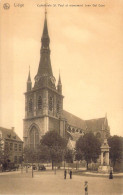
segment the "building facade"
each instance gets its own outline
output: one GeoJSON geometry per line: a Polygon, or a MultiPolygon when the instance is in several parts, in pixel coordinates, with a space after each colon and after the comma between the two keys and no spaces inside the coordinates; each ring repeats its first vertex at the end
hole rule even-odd
{"type": "Polygon", "coordinates": [[[17,134],[15,133],[14,128],[10,129],[5,128],[1,127],[0,128],[0,135],[1,143],[2,147],[1,148],[3,152],[5,160],[9,162],[20,163],[22,161],[23,151],[23,141],[19,138],[17,134]]]}
{"type": "Polygon", "coordinates": [[[23,138],[24,142],[24,146],[28,146],[32,148],[37,148],[39,144],[41,138],[47,131],[51,131],[53,130],[58,132],[61,136],[69,139],[76,140],[82,135],[89,131],[93,131],[95,135],[102,138],[109,135],[110,133],[108,124],[107,117],[99,119],[87,120],[83,120],[79,118],[64,110],[63,109],[63,101],[64,97],[62,94],[62,85],[60,75],[59,76],[59,80],[56,86],[56,80],[53,74],[52,69],[50,58],[50,41],[47,24],[47,18],[45,12],[45,17],[43,31],[41,41],[40,60],[37,73],[35,77],[35,82],[33,88],[31,83],[30,69],[27,82],[27,90],[25,93],[25,117],[23,121],[24,123],[23,138]]]}

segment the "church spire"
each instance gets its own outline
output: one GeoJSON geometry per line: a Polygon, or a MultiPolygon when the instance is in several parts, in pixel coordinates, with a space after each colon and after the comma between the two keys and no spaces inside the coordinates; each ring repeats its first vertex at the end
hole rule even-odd
{"type": "Polygon", "coordinates": [[[58,84],[62,85],[61,84],[61,81],[60,70],[59,73],[59,77],[58,84]]]}
{"type": "Polygon", "coordinates": [[[49,37],[47,23],[47,15],[46,4],[45,7],[45,14],[44,25],[42,37],[41,42],[42,40],[42,47],[45,46],[46,47],[45,43],[46,44],[47,43],[48,48],[49,46],[50,38],[49,37]]]}
{"type": "Polygon", "coordinates": [[[37,75],[35,76],[35,80],[36,82],[40,80],[41,77],[47,77],[45,76],[52,77],[53,77],[52,69],[51,65],[50,54],[50,47],[49,49],[50,40],[48,32],[47,19],[47,15],[46,6],[45,9],[45,15],[44,24],[42,36],[41,41],[42,45],[41,46],[40,55],[40,59],[37,75]]]}
{"type": "Polygon", "coordinates": [[[29,68],[29,72],[27,82],[27,91],[30,91],[32,89],[32,85],[30,73],[30,65],[29,68]]]}
{"type": "Polygon", "coordinates": [[[60,73],[59,71],[59,78],[58,82],[57,89],[60,94],[62,94],[62,86],[60,73]]]}

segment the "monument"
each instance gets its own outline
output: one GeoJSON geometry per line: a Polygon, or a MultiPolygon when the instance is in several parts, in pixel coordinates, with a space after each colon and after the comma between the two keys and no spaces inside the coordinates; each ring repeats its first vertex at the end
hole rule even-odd
{"type": "Polygon", "coordinates": [[[109,155],[109,150],[110,148],[107,142],[107,139],[104,139],[104,141],[101,147],[101,164],[98,169],[98,172],[103,173],[109,173],[110,171],[109,155]]]}

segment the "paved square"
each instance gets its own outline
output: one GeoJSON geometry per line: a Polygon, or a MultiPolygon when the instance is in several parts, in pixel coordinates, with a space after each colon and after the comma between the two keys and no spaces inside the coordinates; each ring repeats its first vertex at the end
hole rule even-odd
{"type": "Polygon", "coordinates": [[[89,191],[88,195],[92,195],[90,194],[97,195],[118,195],[123,194],[123,178],[119,177],[114,178],[113,180],[109,180],[108,177],[101,177],[83,176],[73,175],[73,177],[70,181],[69,176],[67,173],[67,178],[68,179],[64,180],[64,174],[63,170],[61,171],[57,171],[54,175],[54,171],[34,172],[34,178],[31,178],[31,170],[27,173],[23,172],[24,173],[17,172],[19,173],[15,172],[4,173],[0,175],[0,194],[13,194],[11,195],[20,194],[28,194],[53,195],[83,195],[85,194],[84,189],[84,182],[88,180],[88,187],[89,191]]]}

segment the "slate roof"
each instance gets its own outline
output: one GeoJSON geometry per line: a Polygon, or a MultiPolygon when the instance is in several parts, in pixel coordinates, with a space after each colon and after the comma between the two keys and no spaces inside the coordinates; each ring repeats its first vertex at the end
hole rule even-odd
{"type": "Polygon", "coordinates": [[[82,129],[86,129],[86,124],[84,120],[68,112],[64,110],[63,111],[63,115],[65,119],[66,119],[68,124],[74,127],[76,127],[82,129]]]}
{"type": "Polygon", "coordinates": [[[66,119],[68,124],[74,127],[76,127],[84,130],[93,131],[97,131],[102,130],[106,128],[107,128],[107,130],[109,129],[108,122],[106,117],[94,119],[86,120],[84,120],[64,110],[63,111],[63,115],[65,119],[66,119]]]}
{"type": "Polygon", "coordinates": [[[93,119],[89,120],[85,120],[85,121],[87,128],[88,131],[96,131],[103,130],[103,129],[106,124],[105,125],[105,120],[108,120],[104,117],[102,118],[93,119]]]}
{"type": "MultiPolygon", "coordinates": [[[[88,131],[87,132],[91,131],[94,132],[98,131],[97,132],[101,130],[109,130],[109,134],[110,133],[110,129],[108,125],[108,122],[107,117],[98,118],[96,119],[84,120],[64,110],[63,113],[63,115],[69,125],[75,127],[79,129],[79,128],[83,130],[84,132],[88,131]]],[[[67,134],[69,138],[70,136],[72,140],[76,141],[81,136],[82,136],[84,135],[76,132],[73,133],[71,130],[71,132],[67,131],[67,134]]]]}
{"type": "Polygon", "coordinates": [[[2,135],[3,139],[6,139],[16,141],[22,142],[22,141],[19,137],[15,132],[14,130],[1,127],[0,128],[1,133],[2,131],[2,135]]]}

